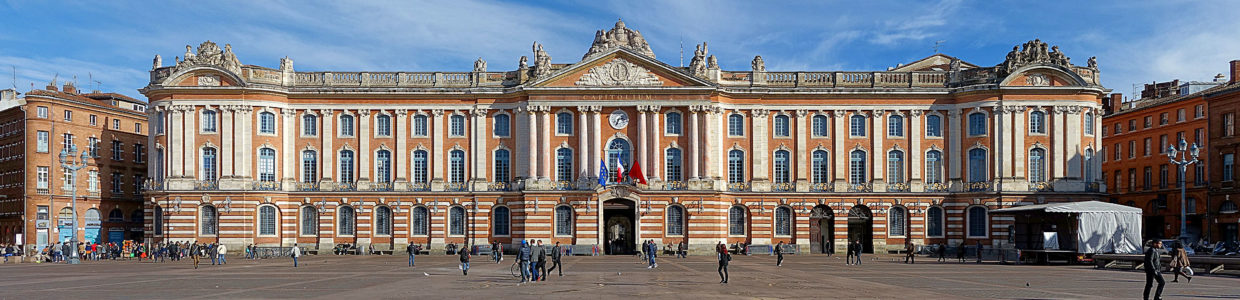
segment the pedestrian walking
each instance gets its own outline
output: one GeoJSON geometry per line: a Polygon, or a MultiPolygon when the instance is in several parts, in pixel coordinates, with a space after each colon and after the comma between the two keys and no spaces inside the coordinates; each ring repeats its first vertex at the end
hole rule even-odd
{"type": "Polygon", "coordinates": [[[408,258],[408,266],[410,267],[414,267],[415,265],[415,257],[416,255],[419,250],[417,245],[413,243],[409,243],[411,244],[408,244],[406,249],[408,258]]]}
{"type": "Polygon", "coordinates": [[[680,258],[686,258],[687,256],[687,242],[683,239],[679,244],[678,251],[679,256],[680,254],[680,258]]]}
{"type": "Polygon", "coordinates": [[[293,261],[295,269],[297,266],[298,268],[298,259],[301,255],[301,251],[300,248],[295,245],[294,245],[291,250],[291,254],[290,255],[293,261]]]}
{"type": "Polygon", "coordinates": [[[718,272],[721,279],[720,284],[727,284],[729,279],[728,266],[731,260],[731,256],[726,250],[726,246],[719,244],[716,248],[721,250],[718,261],[718,272]]]}
{"type": "Polygon", "coordinates": [[[782,262],[784,258],[783,253],[783,249],[784,243],[785,242],[781,241],[775,246],[774,252],[777,257],[777,267],[778,267],[782,266],[782,262]]]}
{"type": "Polygon", "coordinates": [[[658,246],[653,240],[649,240],[648,246],[649,250],[649,264],[648,268],[657,268],[656,255],[657,257],[658,246]]]}
{"type": "Polygon", "coordinates": [[[521,240],[521,247],[518,252],[518,259],[519,267],[521,271],[521,283],[529,282],[531,275],[530,265],[531,251],[530,246],[525,240],[521,240]]]}
{"type": "Polygon", "coordinates": [[[853,242],[855,243],[854,257],[856,261],[856,265],[860,266],[862,264],[862,260],[861,255],[863,251],[863,246],[859,240],[853,242]]]}
{"type": "Polygon", "coordinates": [[[1162,299],[1161,294],[1165,284],[1165,280],[1161,274],[1161,256],[1163,252],[1161,242],[1156,240],[1151,240],[1146,243],[1146,248],[1144,254],[1144,269],[1146,277],[1143,298],[1146,300],[1150,300],[1150,292],[1153,282],[1157,281],[1158,285],[1153,299],[1162,299]]]}
{"type": "Polygon", "coordinates": [[[1191,264],[1186,253],[1186,251],[1180,243],[1176,243],[1173,247],[1171,254],[1172,258],[1169,265],[1170,269],[1174,275],[1173,282],[1178,282],[1178,277],[1184,276],[1190,284],[1192,277],[1190,266],[1191,268],[1191,264]]]}
{"type": "Polygon", "coordinates": [[[945,262],[946,245],[944,243],[940,243],[936,246],[938,246],[936,250],[938,257],[937,262],[945,262]]]}
{"type": "Polygon", "coordinates": [[[962,263],[965,262],[965,253],[966,251],[964,242],[962,240],[962,242],[958,244],[958,247],[956,251],[958,262],[962,263]]]}
{"type": "Polygon", "coordinates": [[[218,256],[218,260],[220,265],[226,264],[226,261],[225,256],[226,258],[227,249],[225,245],[223,244],[219,244],[217,248],[218,256]]]}
{"type": "Polygon", "coordinates": [[[905,251],[906,251],[905,262],[905,263],[910,264],[914,264],[915,262],[915,248],[912,242],[911,241],[907,241],[905,251]]]}
{"type": "Polygon", "coordinates": [[[535,276],[535,281],[545,281],[547,272],[546,264],[546,260],[547,254],[546,249],[541,240],[537,240],[538,248],[536,263],[537,267],[536,270],[537,272],[535,276]]]}
{"type": "Polygon", "coordinates": [[[854,256],[855,245],[852,241],[848,241],[846,249],[846,264],[848,265],[852,265],[854,256]]]}
{"type": "Polygon", "coordinates": [[[190,252],[190,256],[193,262],[194,268],[198,270],[200,260],[199,255],[200,251],[201,253],[201,248],[197,242],[196,242],[189,247],[190,252]]]}
{"type": "Polygon", "coordinates": [[[976,263],[980,263],[982,262],[983,252],[984,246],[980,240],[976,242],[976,263]]]}
{"type": "Polygon", "coordinates": [[[217,252],[217,244],[213,243],[209,245],[208,245],[206,251],[207,249],[206,253],[211,261],[212,265],[216,265],[218,261],[217,252]]]}
{"type": "Polygon", "coordinates": [[[497,240],[493,242],[492,247],[492,257],[497,264],[503,261],[503,250],[502,246],[498,240],[497,240]]]}
{"type": "MultiPolygon", "coordinates": [[[[459,250],[458,253],[460,261],[460,268],[463,273],[463,277],[468,275],[470,255],[469,251],[465,250],[459,250]]],[[[468,249],[468,243],[463,244],[463,249],[468,249]]]]}
{"type": "Polygon", "coordinates": [[[563,276],[562,271],[563,268],[561,264],[562,253],[562,249],[558,240],[555,245],[552,249],[552,266],[547,271],[559,269],[558,276],[563,276]]]}

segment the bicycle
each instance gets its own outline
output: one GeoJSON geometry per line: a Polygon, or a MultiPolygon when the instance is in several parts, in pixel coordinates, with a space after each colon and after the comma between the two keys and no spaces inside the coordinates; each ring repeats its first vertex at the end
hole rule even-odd
{"type": "Polygon", "coordinates": [[[510,268],[510,272],[513,277],[515,278],[519,278],[523,275],[522,274],[521,266],[519,261],[514,261],[514,262],[510,268]]]}

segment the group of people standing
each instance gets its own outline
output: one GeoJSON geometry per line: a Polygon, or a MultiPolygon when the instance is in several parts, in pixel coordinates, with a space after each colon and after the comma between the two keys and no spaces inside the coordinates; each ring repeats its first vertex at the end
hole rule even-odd
{"type": "Polygon", "coordinates": [[[546,261],[548,254],[547,250],[543,245],[541,240],[532,240],[528,241],[522,240],[521,248],[518,251],[518,263],[521,270],[521,283],[540,281],[546,281],[546,277],[551,270],[561,269],[558,272],[559,276],[563,276],[561,261],[564,250],[558,241],[551,250],[552,268],[546,269],[546,261]]]}

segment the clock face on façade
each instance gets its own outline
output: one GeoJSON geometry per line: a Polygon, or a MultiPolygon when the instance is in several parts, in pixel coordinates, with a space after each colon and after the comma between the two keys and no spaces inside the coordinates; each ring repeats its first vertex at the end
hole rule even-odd
{"type": "Polygon", "coordinates": [[[611,126],[615,129],[623,129],[628,125],[629,119],[628,115],[624,111],[620,110],[614,110],[609,116],[609,122],[611,126]]]}

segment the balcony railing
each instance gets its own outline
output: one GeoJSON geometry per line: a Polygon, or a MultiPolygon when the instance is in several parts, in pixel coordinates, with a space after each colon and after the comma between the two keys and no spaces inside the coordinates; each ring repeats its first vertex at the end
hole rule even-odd
{"type": "Polygon", "coordinates": [[[1031,191],[1041,192],[1044,191],[1053,191],[1053,187],[1050,183],[1043,181],[1032,181],[1028,183],[1028,190],[1031,191]]]}
{"type": "Polygon", "coordinates": [[[145,182],[146,188],[145,186],[144,190],[151,191],[157,191],[164,190],[164,186],[163,181],[159,180],[148,180],[145,182]]]}
{"type": "Polygon", "coordinates": [[[513,185],[508,182],[491,182],[488,186],[488,190],[491,191],[511,191],[513,187],[513,185]]]}
{"type": "Polygon", "coordinates": [[[411,182],[409,183],[408,184],[408,190],[413,191],[429,191],[431,186],[427,183],[423,182],[411,182]]]}
{"type": "Polygon", "coordinates": [[[355,191],[357,190],[357,186],[356,182],[337,182],[334,189],[336,191],[355,191]]]}
{"type": "Polygon", "coordinates": [[[849,184],[848,192],[873,192],[873,187],[872,183],[867,182],[865,183],[855,183],[849,184]]]}
{"type": "Polygon", "coordinates": [[[572,181],[565,181],[561,180],[563,181],[557,181],[553,182],[553,187],[551,187],[555,190],[571,190],[575,189],[572,181]]]}
{"type": "Polygon", "coordinates": [[[969,182],[965,183],[965,190],[969,192],[982,192],[993,191],[993,186],[992,182],[988,181],[979,181],[975,182],[969,182]]]}
{"type": "Polygon", "coordinates": [[[448,182],[450,183],[446,183],[445,188],[446,191],[466,191],[467,189],[467,184],[463,182],[448,182]]]}
{"type": "Polygon", "coordinates": [[[1096,182],[1089,182],[1088,184],[1087,182],[1086,190],[1090,192],[1099,192],[1100,190],[1100,183],[1096,182]]]}
{"type": "Polygon", "coordinates": [[[685,190],[687,187],[686,183],[683,181],[676,180],[678,181],[667,181],[665,184],[665,190],[670,190],[674,191],[679,190],[685,190]]]}
{"type": "Polygon", "coordinates": [[[298,191],[318,191],[319,189],[319,184],[316,182],[297,182],[295,188],[298,191]]]}
{"type": "Polygon", "coordinates": [[[219,190],[219,182],[215,180],[200,180],[195,182],[195,190],[219,190]]]}
{"type": "Polygon", "coordinates": [[[771,186],[772,191],[780,192],[784,192],[795,191],[796,185],[793,183],[789,183],[786,182],[782,183],[775,183],[771,186]]]}
{"type": "Polygon", "coordinates": [[[277,181],[258,181],[252,183],[252,189],[259,191],[275,191],[281,189],[281,182],[277,181]]]}
{"type": "Polygon", "coordinates": [[[810,185],[810,191],[813,192],[834,192],[834,184],[830,183],[814,183],[810,185]]]}
{"type": "Polygon", "coordinates": [[[926,192],[947,192],[949,187],[945,184],[937,182],[933,183],[929,183],[925,185],[924,190],[926,192]]]}
{"type": "Polygon", "coordinates": [[[731,182],[733,183],[729,183],[727,187],[729,191],[749,191],[750,189],[750,184],[747,182],[731,182]]]}
{"type": "Polygon", "coordinates": [[[886,187],[886,192],[910,192],[910,185],[905,182],[899,182],[891,183],[889,182],[886,187]]]}
{"type": "Polygon", "coordinates": [[[371,192],[372,191],[392,191],[393,189],[393,184],[390,182],[378,182],[376,183],[372,183],[370,187],[371,192]]]}

